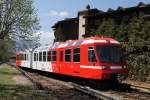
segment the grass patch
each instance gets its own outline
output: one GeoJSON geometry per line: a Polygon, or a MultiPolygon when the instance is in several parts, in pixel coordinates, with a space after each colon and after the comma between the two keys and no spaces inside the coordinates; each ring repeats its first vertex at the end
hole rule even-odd
{"type": "Polygon", "coordinates": [[[15,85],[15,81],[12,79],[14,75],[22,74],[20,72],[14,68],[4,64],[5,65],[1,65],[0,68],[0,84],[7,85],[15,85]]]}
{"type": "Polygon", "coordinates": [[[2,66],[0,68],[0,73],[13,74],[21,74],[21,72],[20,72],[14,68],[6,65],[2,66]]]}
{"type": "Polygon", "coordinates": [[[20,86],[10,85],[6,85],[4,86],[0,85],[0,90],[1,88],[0,95],[0,100],[57,100],[55,96],[51,95],[52,94],[45,91],[41,90],[37,90],[30,87],[20,86]]]}
{"type": "Polygon", "coordinates": [[[56,99],[54,95],[52,95],[46,91],[42,90],[38,90],[31,85],[32,86],[28,86],[16,85],[15,79],[14,81],[13,78],[16,75],[22,75],[22,73],[13,67],[9,66],[4,64],[5,65],[0,65],[0,100],[59,100],[57,99],[56,99]]]}
{"type": "Polygon", "coordinates": [[[8,75],[0,74],[0,84],[9,85],[14,85],[15,83],[15,82],[12,78],[12,76],[8,75]]]}

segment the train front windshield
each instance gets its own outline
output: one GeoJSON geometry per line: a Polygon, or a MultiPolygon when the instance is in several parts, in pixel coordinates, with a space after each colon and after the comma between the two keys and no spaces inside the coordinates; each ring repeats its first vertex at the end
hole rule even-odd
{"type": "Polygon", "coordinates": [[[118,46],[96,46],[96,50],[98,54],[99,59],[101,62],[108,63],[124,63],[125,61],[124,60],[122,51],[120,47],[118,46]]]}

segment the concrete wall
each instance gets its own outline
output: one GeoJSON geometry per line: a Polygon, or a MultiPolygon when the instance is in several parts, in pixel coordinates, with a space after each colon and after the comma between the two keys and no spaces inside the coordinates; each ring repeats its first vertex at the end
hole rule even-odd
{"type": "Polygon", "coordinates": [[[85,27],[82,26],[85,25],[85,20],[84,15],[79,15],[79,32],[78,36],[79,34],[78,38],[80,39],[84,37],[82,36],[85,35],[85,27]]]}

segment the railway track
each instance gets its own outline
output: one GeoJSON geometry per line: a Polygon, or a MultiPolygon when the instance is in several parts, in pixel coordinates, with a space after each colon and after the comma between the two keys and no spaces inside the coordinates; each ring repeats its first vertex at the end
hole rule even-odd
{"type": "Polygon", "coordinates": [[[27,72],[21,69],[17,69],[19,70],[28,78],[33,82],[40,88],[41,88],[49,90],[49,81],[55,81],[55,83],[57,83],[61,84],[66,87],[70,87],[69,88],[77,90],[85,94],[89,94],[88,95],[93,97],[98,100],[100,99],[105,100],[149,100],[150,98],[150,94],[146,94],[136,91],[132,90],[124,91],[117,91],[111,90],[103,91],[94,89],[88,86],[85,86],[81,85],[71,82],[66,82],[58,80],[52,79],[51,79],[48,77],[41,75],[37,73],[35,73],[27,72]],[[44,85],[43,82],[48,83],[44,85]]]}

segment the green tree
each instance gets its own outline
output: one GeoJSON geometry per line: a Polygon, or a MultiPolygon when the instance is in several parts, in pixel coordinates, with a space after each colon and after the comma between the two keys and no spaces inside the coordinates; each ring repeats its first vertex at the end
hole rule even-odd
{"type": "Polygon", "coordinates": [[[148,21],[144,21],[144,19],[140,17],[133,17],[133,18],[130,23],[126,26],[126,31],[125,31],[128,35],[128,41],[127,43],[123,45],[128,55],[127,54],[129,67],[130,71],[130,74],[129,74],[131,78],[144,81],[147,80],[149,80],[150,82],[150,80],[146,78],[148,78],[150,74],[149,69],[150,71],[150,65],[149,67],[150,61],[150,43],[149,38],[150,40],[150,33],[149,35],[150,29],[149,31],[150,26],[150,22],[148,21]]]}
{"type": "Polygon", "coordinates": [[[114,32],[115,26],[115,24],[113,20],[111,19],[106,20],[104,19],[102,23],[100,25],[96,31],[96,36],[107,37],[113,37],[115,33],[114,34],[115,30],[114,32]]]}
{"type": "Polygon", "coordinates": [[[15,48],[16,49],[22,48],[19,50],[21,50],[33,47],[36,45],[39,45],[38,39],[39,41],[39,36],[36,36],[34,33],[40,28],[39,21],[36,14],[36,10],[33,6],[33,0],[0,0],[0,39],[6,42],[7,43],[1,43],[0,41],[0,59],[3,60],[9,58],[10,54],[11,54],[10,50],[14,52],[15,52],[15,48]],[[20,42],[22,46],[17,46],[20,42]],[[13,44],[10,43],[13,42],[13,44]],[[10,41],[12,42],[7,42],[10,41]],[[17,47],[19,48],[16,48],[17,47]]]}
{"type": "Polygon", "coordinates": [[[27,40],[31,37],[32,37],[34,32],[40,28],[38,19],[36,15],[36,11],[34,7],[32,6],[33,2],[33,0],[1,0],[0,5],[0,39],[9,38],[11,37],[12,40],[12,38],[15,39],[22,38],[27,40]]]}

